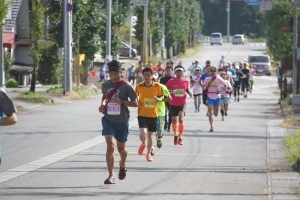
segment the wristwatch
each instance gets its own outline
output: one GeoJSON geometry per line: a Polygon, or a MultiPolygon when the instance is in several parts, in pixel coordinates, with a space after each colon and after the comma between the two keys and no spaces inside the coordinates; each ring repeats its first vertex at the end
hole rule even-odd
{"type": "Polygon", "coordinates": [[[125,101],[123,100],[121,100],[121,105],[124,105],[125,101]]]}

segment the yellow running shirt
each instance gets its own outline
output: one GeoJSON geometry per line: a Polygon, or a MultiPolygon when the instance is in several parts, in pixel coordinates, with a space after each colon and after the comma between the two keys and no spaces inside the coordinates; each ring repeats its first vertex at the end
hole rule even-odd
{"type": "Polygon", "coordinates": [[[146,86],[144,82],[141,83],[136,86],[136,93],[138,96],[139,101],[138,104],[138,116],[148,117],[152,117],[153,118],[158,117],[158,109],[156,100],[154,97],[154,96],[159,97],[163,96],[163,91],[162,87],[159,83],[155,82],[152,82],[152,86],[148,87],[146,86]]]}

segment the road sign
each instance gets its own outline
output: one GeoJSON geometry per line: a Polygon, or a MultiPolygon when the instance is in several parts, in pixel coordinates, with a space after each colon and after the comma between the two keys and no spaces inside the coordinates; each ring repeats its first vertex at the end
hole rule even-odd
{"type": "Polygon", "coordinates": [[[250,6],[259,6],[260,4],[260,0],[248,0],[247,5],[250,6]]]}
{"type": "Polygon", "coordinates": [[[134,0],[134,6],[147,6],[148,4],[148,0],[134,0]]]}
{"type": "Polygon", "coordinates": [[[272,10],[272,2],[268,1],[270,2],[260,2],[260,10],[263,11],[268,10],[272,10]]]}
{"type": "Polygon", "coordinates": [[[73,10],[73,7],[71,3],[67,3],[66,6],[66,11],[69,12],[73,10]]]}

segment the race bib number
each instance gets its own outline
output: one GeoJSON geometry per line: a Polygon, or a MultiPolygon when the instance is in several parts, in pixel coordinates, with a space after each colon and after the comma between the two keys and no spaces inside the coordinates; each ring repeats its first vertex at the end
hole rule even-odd
{"type": "Polygon", "coordinates": [[[120,115],[121,111],[121,106],[119,104],[113,103],[108,103],[107,106],[107,114],[110,115],[120,115]]]}
{"type": "Polygon", "coordinates": [[[184,89],[176,89],[178,90],[174,90],[173,94],[175,95],[173,96],[179,97],[183,97],[185,92],[184,89]]]}
{"type": "Polygon", "coordinates": [[[142,77],[143,76],[141,71],[140,73],[139,71],[138,76],[138,77],[142,77]]]}
{"type": "Polygon", "coordinates": [[[146,108],[154,108],[155,106],[155,102],[156,104],[155,99],[151,98],[145,98],[144,100],[144,104],[146,108]]]}

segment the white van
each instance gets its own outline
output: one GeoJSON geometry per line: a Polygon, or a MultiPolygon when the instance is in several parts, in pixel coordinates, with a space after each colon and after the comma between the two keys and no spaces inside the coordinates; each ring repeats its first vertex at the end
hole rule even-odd
{"type": "Polygon", "coordinates": [[[216,33],[212,33],[210,39],[210,43],[211,45],[216,44],[222,45],[222,41],[223,43],[222,38],[222,34],[217,32],[216,33]]]}

